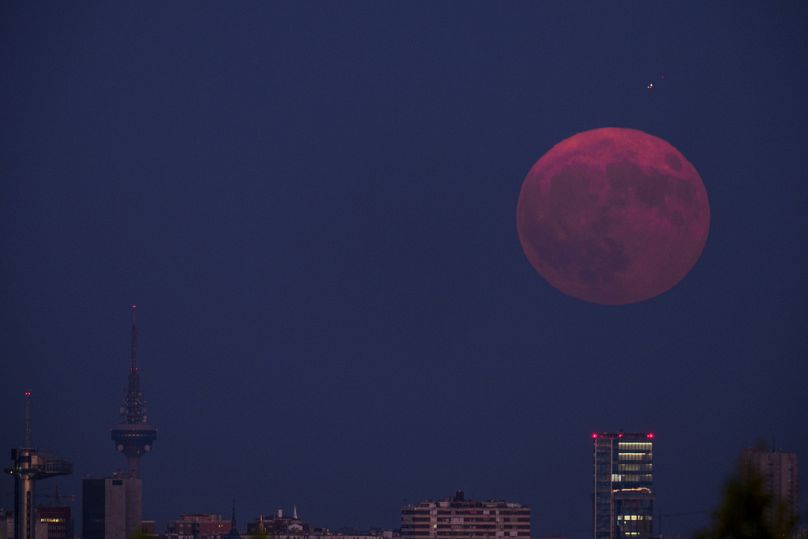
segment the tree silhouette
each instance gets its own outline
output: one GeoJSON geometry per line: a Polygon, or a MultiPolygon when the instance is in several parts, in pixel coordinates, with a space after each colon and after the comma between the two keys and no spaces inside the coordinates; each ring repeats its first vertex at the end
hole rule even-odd
{"type": "Polygon", "coordinates": [[[791,539],[797,537],[797,519],[786,504],[776,502],[766,490],[764,479],[761,475],[740,460],[735,473],[725,484],[722,499],[719,505],[713,512],[710,527],[699,533],[696,539],[791,539]]]}
{"type": "Polygon", "coordinates": [[[258,527],[253,534],[249,536],[250,538],[251,539],[271,539],[271,537],[263,527],[258,527]]]}

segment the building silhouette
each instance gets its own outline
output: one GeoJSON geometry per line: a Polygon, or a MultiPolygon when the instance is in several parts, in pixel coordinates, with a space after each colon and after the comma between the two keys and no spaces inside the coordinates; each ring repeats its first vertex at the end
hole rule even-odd
{"type": "MultiPolygon", "coordinates": [[[[39,522],[46,530],[44,535],[39,539],[73,539],[73,522],[70,506],[40,506],[37,508],[39,522]]],[[[36,536],[39,537],[39,532],[36,536]]]]}
{"type": "Polygon", "coordinates": [[[308,537],[311,532],[317,533],[318,531],[309,524],[298,517],[297,507],[295,505],[291,515],[286,514],[283,509],[277,509],[274,515],[266,517],[261,514],[258,519],[247,522],[247,534],[251,535],[265,533],[274,537],[291,536],[308,537]]]}
{"type": "Polygon", "coordinates": [[[230,520],[226,520],[219,514],[200,513],[196,514],[182,514],[179,519],[168,521],[166,528],[166,533],[159,536],[164,539],[185,539],[189,538],[210,539],[239,539],[242,535],[238,532],[234,500],[230,520]]]}
{"type": "Polygon", "coordinates": [[[653,478],[653,456],[654,434],[650,433],[593,433],[593,539],[649,539],[652,535],[654,503],[653,478]]]}
{"type": "Polygon", "coordinates": [[[105,478],[87,478],[82,481],[82,539],[128,539],[140,529],[140,518],[134,519],[135,515],[131,514],[131,507],[141,507],[142,484],[140,479],[129,477],[127,473],[105,478]]]}
{"type": "Polygon", "coordinates": [[[489,539],[506,538],[527,539],[531,537],[531,509],[518,503],[499,501],[482,501],[466,500],[463,491],[458,491],[453,497],[438,501],[427,501],[414,505],[409,505],[401,509],[401,539],[489,539]]]}
{"type": "MultiPolygon", "coordinates": [[[[745,449],[741,456],[742,472],[752,471],[762,478],[764,487],[775,507],[782,505],[789,512],[791,517],[796,518],[799,510],[799,483],[798,462],[796,453],[790,453],[760,448],[745,449]]],[[[769,516],[774,519],[774,514],[769,516]]]]}
{"type": "Polygon", "coordinates": [[[166,533],[162,535],[167,539],[179,539],[191,537],[197,537],[207,539],[220,539],[228,536],[234,525],[233,519],[229,520],[224,519],[220,514],[208,514],[201,513],[197,514],[182,514],[179,519],[168,521],[166,528],[166,533]]]}

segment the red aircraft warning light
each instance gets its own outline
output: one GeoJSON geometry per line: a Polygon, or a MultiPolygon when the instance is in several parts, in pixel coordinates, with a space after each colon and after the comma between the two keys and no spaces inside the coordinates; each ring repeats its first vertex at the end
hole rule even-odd
{"type": "Polygon", "coordinates": [[[646,435],[647,439],[654,439],[654,433],[649,433],[646,435]]]}
{"type": "Polygon", "coordinates": [[[593,439],[597,439],[598,438],[598,434],[596,433],[592,433],[592,437],[593,439]]]}

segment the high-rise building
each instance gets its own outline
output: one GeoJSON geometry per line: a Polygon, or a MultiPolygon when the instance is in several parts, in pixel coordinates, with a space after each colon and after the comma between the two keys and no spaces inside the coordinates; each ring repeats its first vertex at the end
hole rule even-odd
{"type": "Polygon", "coordinates": [[[791,512],[791,516],[797,517],[799,509],[799,484],[798,463],[796,453],[788,453],[762,448],[746,449],[742,454],[741,461],[744,471],[753,471],[761,477],[765,488],[775,505],[783,505],[791,512]]]}
{"type": "Polygon", "coordinates": [[[650,433],[593,433],[593,539],[649,539],[652,533],[654,504],[653,477],[653,456],[654,434],[650,433]]]}
{"type": "Polygon", "coordinates": [[[141,518],[139,514],[131,514],[131,507],[140,508],[142,503],[141,497],[142,489],[141,479],[132,477],[128,473],[117,476],[95,479],[83,479],[82,484],[82,539],[130,539],[140,528],[141,518]]]}
{"type": "Polygon", "coordinates": [[[452,498],[439,501],[428,501],[404,507],[401,511],[401,539],[489,539],[506,538],[529,539],[531,532],[531,509],[518,503],[499,501],[482,501],[466,500],[462,491],[458,491],[452,498]]]}

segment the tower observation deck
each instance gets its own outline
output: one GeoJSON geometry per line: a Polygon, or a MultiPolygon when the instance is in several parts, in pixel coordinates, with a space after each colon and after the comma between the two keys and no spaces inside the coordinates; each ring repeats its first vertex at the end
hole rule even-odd
{"type": "Polygon", "coordinates": [[[151,450],[153,442],[157,439],[157,429],[148,423],[145,402],[140,385],[139,367],[137,360],[137,348],[136,305],[131,305],[131,314],[130,367],[126,394],[120,410],[122,421],[111,430],[111,437],[117,450],[126,456],[128,464],[128,470],[130,477],[135,478],[139,477],[139,461],[141,456],[151,450]]]}

